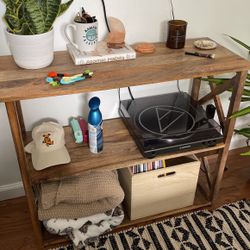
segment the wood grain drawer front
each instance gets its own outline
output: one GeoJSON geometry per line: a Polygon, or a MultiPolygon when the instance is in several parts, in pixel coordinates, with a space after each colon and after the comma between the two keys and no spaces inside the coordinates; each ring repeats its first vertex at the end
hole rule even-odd
{"type": "Polygon", "coordinates": [[[200,165],[200,162],[195,158],[190,161],[189,157],[189,162],[171,166],[164,168],[138,174],[134,174],[127,168],[120,170],[120,180],[125,192],[125,201],[131,220],[140,218],[188,206],[193,204],[197,183],[200,165]]]}

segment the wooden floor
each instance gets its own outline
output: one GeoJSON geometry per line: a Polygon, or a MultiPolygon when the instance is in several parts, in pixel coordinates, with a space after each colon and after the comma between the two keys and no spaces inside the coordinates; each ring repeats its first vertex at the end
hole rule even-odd
{"type": "MultiPolygon", "coordinates": [[[[23,197],[1,202],[0,203],[0,250],[36,250],[34,242],[31,225],[27,209],[26,199],[23,197]]],[[[239,154],[243,149],[237,149],[230,152],[227,163],[228,168],[225,172],[220,192],[218,197],[212,207],[215,208],[223,204],[243,199],[250,199],[250,157],[241,157],[239,154]]]]}

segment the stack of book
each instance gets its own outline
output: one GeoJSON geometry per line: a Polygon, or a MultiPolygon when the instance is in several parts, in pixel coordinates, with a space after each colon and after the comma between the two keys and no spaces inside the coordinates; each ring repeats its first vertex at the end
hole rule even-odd
{"type": "Polygon", "coordinates": [[[93,64],[98,63],[115,61],[124,60],[135,59],[136,57],[136,53],[132,47],[126,44],[123,48],[117,49],[108,48],[106,42],[102,41],[98,42],[96,50],[92,52],[81,52],[77,49],[71,44],[67,44],[67,48],[70,55],[75,64],[76,65],[93,64]]]}
{"type": "Polygon", "coordinates": [[[166,166],[166,161],[164,160],[159,160],[157,161],[151,162],[139,164],[136,165],[131,167],[131,170],[133,174],[135,174],[149,171],[156,170],[161,168],[165,168],[166,166]]]}

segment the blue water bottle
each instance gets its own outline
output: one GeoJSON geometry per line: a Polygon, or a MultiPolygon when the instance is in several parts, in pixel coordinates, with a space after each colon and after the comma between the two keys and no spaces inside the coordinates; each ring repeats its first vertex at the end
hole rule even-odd
{"type": "Polygon", "coordinates": [[[103,149],[103,126],[102,115],[99,109],[100,104],[100,100],[98,97],[94,97],[89,100],[89,107],[90,109],[88,117],[88,123],[89,143],[89,147],[91,152],[94,153],[98,153],[102,151],[103,149]]]}

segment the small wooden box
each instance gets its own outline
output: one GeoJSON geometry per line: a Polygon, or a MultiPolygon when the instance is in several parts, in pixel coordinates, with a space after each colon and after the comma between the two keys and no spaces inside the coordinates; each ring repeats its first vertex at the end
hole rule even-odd
{"type": "Polygon", "coordinates": [[[139,219],[140,218],[153,215],[172,210],[188,206],[193,204],[196,189],[200,166],[200,161],[194,156],[189,157],[181,157],[165,161],[167,166],[168,167],[141,173],[133,174],[130,168],[119,169],[119,177],[122,188],[123,187],[125,194],[125,205],[131,220],[139,219]]]}

